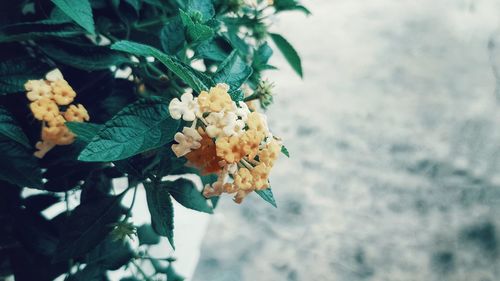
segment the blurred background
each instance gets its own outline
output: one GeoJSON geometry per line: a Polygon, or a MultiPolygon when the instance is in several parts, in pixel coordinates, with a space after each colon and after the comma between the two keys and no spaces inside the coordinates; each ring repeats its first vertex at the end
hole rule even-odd
{"type": "MultiPolygon", "coordinates": [[[[268,72],[268,78],[275,82],[275,104],[267,112],[272,133],[282,137],[291,155],[290,159],[282,157],[273,170],[271,182],[278,205],[276,210],[256,196],[250,196],[240,205],[234,204],[229,196],[223,198],[214,216],[190,221],[201,242],[201,255],[195,269],[198,243],[192,249],[191,267],[183,265],[183,258],[179,257],[179,269],[194,281],[355,280],[500,280],[500,44],[500,0],[379,0],[371,1],[337,0],[303,1],[314,15],[306,17],[299,13],[284,14],[277,18],[273,30],[284,34],[302,56],[305,76],[303,80],[297,77],[279,53],[271,63],[280,68],[279,72],[268,72]]],[[[183,247],[179,244],[176,256],[183,256],[183,247]]]]}

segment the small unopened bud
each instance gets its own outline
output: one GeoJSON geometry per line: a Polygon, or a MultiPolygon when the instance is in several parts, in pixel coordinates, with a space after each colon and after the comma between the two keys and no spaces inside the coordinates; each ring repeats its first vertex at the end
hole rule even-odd
{"type": "Polygon", "coordinates": [[[262,108],[265,109],[273,103],[273,95],[272,90],[274,87],[274,83],[270,82],[267,80],[261,80],[255,92],[257,94],[262,108]]]}
{"type": "Polygon", "coordinates": [[[113,224],[114,227],[110,234],[112,238],[113,241],[118,241],[120,240],[125,241],[126,237],[128,237],[132,240],[134,239],[133,236],[136,235],[136,228],[132,223],[124,221],[123,221],[113,224]]]}

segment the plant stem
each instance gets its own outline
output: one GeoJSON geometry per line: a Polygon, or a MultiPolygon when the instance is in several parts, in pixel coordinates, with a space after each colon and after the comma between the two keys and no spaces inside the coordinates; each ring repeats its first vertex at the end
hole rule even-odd
{"type": "Polygon", "coordinates": [[[133,259],[131,262],[137,269],[139,273],[143,276],[144,280],[151,281],[153,281],[150,278],[141,268],[133,259]]]}
{"type": "Polygon", "coordinates": [[[137,192],[137,186],[138,185],[134,186],[134,191],[132,201],[127,213],[127,214],[123,221],[125,221],[129,218],[130,218],[134,204],[135,204],[137,192]]]}

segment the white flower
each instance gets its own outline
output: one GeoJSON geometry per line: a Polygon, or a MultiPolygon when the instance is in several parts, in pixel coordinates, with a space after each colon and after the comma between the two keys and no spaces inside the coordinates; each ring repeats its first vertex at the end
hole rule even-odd
{"type": "Polygon", "coordinates": [[[235,112],[237,116],[241,118],[244,122],[246,122],[248,115],[250,112],[250,111],[246,103],[242,101],[239,101],[238,104],[240,106],[236,106],[236,103],[233,102],[233,112],[235,112]]]}
{"type": "Polygon", "coordinates": [[[224,117],[223,122],[224,126],[223,129],[222,129],[226,137],[227,136],[238,135],[242,133],[245,126],[245,122],[243,120],[239,120],[237,114],[232,112],[227,112],[224,117]]]}
{"type": "Polygon", "coordinates": [[[190,152],[191,150],[200,148],[201,146],[200,142],[202,138],[196,129],[188,127],[184,127],[182,132],[183,133],[179,132],[174,136],[174,140],[179,144],[173,144],[172,149],[178,158],[179,157],[183,156],[190,152]]]}
{"type": "Polygon", "coordinates": [[[211,138],[215,138],[222,134],[222,129],[224,126],[223,122],[224,112],[212,112],[204,119],[208,122],[208,126],[206,128],[206,132],[211,138]]]}
{"type": "Polygon", "coordinates": [[[169,111],[172,118],[177,120],[181,118],[186,121],[194,121],[199,110],[197,99],[192,97],[194,96],[190,93],[184,93],[181,97],[181,99],[175,98],[170,102],[169,107],[169,111]]]}
{"type": "Polygon", "coordinates": [[[57,80],[64,80],[63,76],[59,69],[54,69],[46,74],[46,80],[53,82],[57,80]]]}
{"type": "Polygon", "coordinates": [[[53,96],[52,89],[50,85],[48,84],[43,80],[28,80],[30,81],[26,82],[24,86],[27,91],[27,97],[30,101],[34,101],[39,100],[43,98],[47,98],[51,99],[53,96]]]}
{"type": "Polygon", "coordinates": [[[233,112],[212,112],[205,118],[209,125],[205,128],[208,135],[212,138],[216,138],[220,136],[229,136],[241,134],[245,124],[243,120],[239,120],[237,115],[233,112]]]}

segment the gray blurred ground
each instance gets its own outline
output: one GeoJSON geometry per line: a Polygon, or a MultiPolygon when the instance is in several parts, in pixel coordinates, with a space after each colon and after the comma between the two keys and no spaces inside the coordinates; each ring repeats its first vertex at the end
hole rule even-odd
{"type": "Polygon", "coordinates": [[[202,248],[201,257],[193,281],[258,281],[389,280],[456,280],[473,281],[500,280],[500,107],[492,65],[500,64],[500,0],[412,0],[385,0],[363,1],[317,0],[305,2],[314,14],[307,19],[297,12],[279,18],[273,30],[283,33],[301,53],[305,69],[305,80],[297,79],[280,56],[273,61],[282,71],[269,73],[269,77],[276,82],[277,102],[268,113],[272,131],[283,138],[292,155],[291,159],[282,158],[273,171],[271,182],[280,208],[274,210],[254,195],[239,206],[225,196],[211,221],[202,248]]]}

